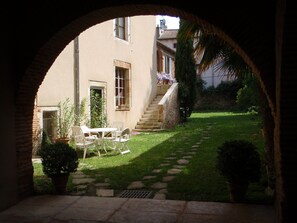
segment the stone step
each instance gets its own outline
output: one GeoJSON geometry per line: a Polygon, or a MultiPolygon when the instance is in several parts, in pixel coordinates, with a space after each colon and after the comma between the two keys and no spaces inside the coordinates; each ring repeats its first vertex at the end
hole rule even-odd
{"type": "Polygon", "coordinates": [[[156,125],[136,125],[136,127],[134,128],[139,129],[160,129],[160,126],[156,125]]]}
{"type": "Polygon", "coordinates": [[[146,125],[157,126],[161,126],[162,124],[162,122],[152,121],[140,121],[136,123],[138,124],[136,125],[145,125],[148,126],[146,125]]]}
{"type": "Polygon", "coordinates": [[[158,122],[159,117],[159,113],[158,104],[162,98],[163,98],[164,94],[160,94],[156,96],[148,107],[140,119],[137,123],[135,127],[135,130],[138,131],[151,131],[160,130],[162,126],[162,122],[158,122]]]}

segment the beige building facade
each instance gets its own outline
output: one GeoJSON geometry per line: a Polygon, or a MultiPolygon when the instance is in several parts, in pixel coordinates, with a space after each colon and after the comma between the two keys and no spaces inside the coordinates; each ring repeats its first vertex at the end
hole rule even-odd
{"type": "Polygon", "coordinates": [[[145,110],[157,94],[156,29],[156,20],[155,16],[136,16],[110,20],[91,27],[83,32],[74,40],[67,45],[57,58],[49,70],[39,89],[36,97],[37,115],[41,129],[46,128],[47,119],[54,113],[58,111],[58,103],[64,101],[68,97],[72,103],[77,104],[86,98],[87,111],[90,119],[90,102],[91,90],[95,90],[102,98],[104,102],[104,114],[107,120],[106,125],[110,125],[114,122],[119,121],[123,122],[124,126],[133,129],[145,110]]]}

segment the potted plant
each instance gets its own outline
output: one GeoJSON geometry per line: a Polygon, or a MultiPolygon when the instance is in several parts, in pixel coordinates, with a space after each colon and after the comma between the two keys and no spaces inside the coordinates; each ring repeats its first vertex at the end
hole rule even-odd
{"type": "Polygon", "coordinates": [[[70,99],[69,98],[65,98],[67,99],[63,102],[59,102],[58,107],[58,118],[56,121],[55,125],[57,132],[58,139],[57,137],[55,141],[57,142],[61,142],[68,143],[70,139],[69,135],[70,133],[71,127],[74,123],[75,117],[75,109],[74,105],[70,103],[70,99]]]}
{"type": "Polygon", "coordinates": [[[55,142],[55,143],[47,145],[40,150],[40,154],[42,161],[43,170],[44,174],[51,178],[54,186],[58,194],[63,194],[66,192],[66,188],[70,172],[76,172],[79,163],[77,154],[75,150],[68,144],[60,142],[55,142]]]}
{"type": "Polygon", "coordinates": [[[68,143],[70,139],[69,135],[71,131],[71,127],[75,124],[79,125],[81,122],[85,122],[87,120],[86,113],[86,98],[82,99],[81,103],[78,106],[77,111],[76,113],[75,105],[71,103],[69,98],[65,98],[67,99],[63,102],[59,102],[58,107],[58,119],[56,119],[55,125],[57,132],[58,138],[56,138],[55,142],[61,142],[68,143]]]}
{"type": "Polygon", "coordinates": [[[255,145],[248,141],[244,140],[230,140],[225,142],[218,147],[218,153],[216,166],[220,174],[224,176],[227,181],[229,187],[230,195],[230,202],[240,202],[244,201],[246,193],[249,183],[253,182],[257,182],[260,178],[261,172],[261,163],[260,156],[255,145]]]}

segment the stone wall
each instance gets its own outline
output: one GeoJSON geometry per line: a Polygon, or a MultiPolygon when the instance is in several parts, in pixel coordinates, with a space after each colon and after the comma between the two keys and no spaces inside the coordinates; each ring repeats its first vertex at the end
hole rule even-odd
{"type": "Polygon", "coordinates": [[[178,124],[180,120],[179,108],[178,95],[178,85],[179,84],[175,83],[171,85],[171,86],[158,105],[159,109],[159,121],[163,122],[163,124],[162,128],[165,129],[171,128],[178,124]]]}

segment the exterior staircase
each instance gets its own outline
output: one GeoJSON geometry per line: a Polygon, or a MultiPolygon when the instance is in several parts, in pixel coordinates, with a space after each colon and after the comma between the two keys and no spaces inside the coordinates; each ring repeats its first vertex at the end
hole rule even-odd
{"type": "Polygon", "coordinates": [[[146,110],[141,118],[137,123],[135,128],[134,131],[139,132],[158,131],[162,130],[162,125],[163,123],[158,121],[159,117],[159,113],[158,104],[164,95],[165,94],[160,94],[156,96],[156,97],[149,106],[146,110]]]}

